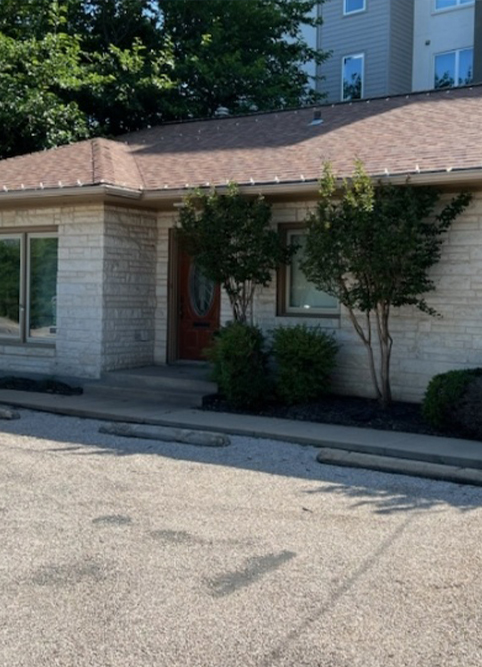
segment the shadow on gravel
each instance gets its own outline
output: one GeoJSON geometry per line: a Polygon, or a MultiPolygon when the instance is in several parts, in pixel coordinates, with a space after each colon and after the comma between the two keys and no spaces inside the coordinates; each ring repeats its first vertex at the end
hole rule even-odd
{"type": "MultiPolygon", "coordinates": [[[[318,514],[323,496],[342,495],[351,498],[354,507],[364,506],[381,515],[423,510],[442,511],[448,505],[464,512],[482,508],[482,487],[477,487],[362,469],[325,465],[316,462],[317,448],[278,441],[259,440],[243,437],[233,437],[231,446],[215,448],[165,442],[159,442],[102,434],[97,431],[103,422],[24,411],[20,420],[0,422],[0,450],[10,449],[4,433],[35,438],[34,447],[30,441],[23,446],[14,444],[11,449],[19,448],[39,456],[51,455],[101,457],[129,457],[139,455],[148,455],[196,464],[238,468],[248,471],[305,480],[310,483],[300,493],[300,509],[308,513],[318,514]],[[54,441],[59,446],[51,446],[54,441]]],[[[213,485],[217,481],[213,470],[213,485]]]]}

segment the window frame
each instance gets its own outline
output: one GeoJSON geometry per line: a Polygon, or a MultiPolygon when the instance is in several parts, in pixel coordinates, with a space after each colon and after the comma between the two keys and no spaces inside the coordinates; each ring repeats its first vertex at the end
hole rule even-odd
{"type": "Polygon", "coordinates": [[[347,10],[347,2],[350,0],[343,0],[343,16],[352,16],[353,14],[357,14],[366,11],[367,1],[368,0],[363,0],[363,6],[361,9],[347,10]]]}
{"type": "MultiPolygon", "coordinates": [[[[289,289],[291,281],[291,263],[278,268],[277,277],[277,316],[286,317],[320,319],[334,319],[339,320],[340,316],[340,303],[338,302],[335,308],[310,308],[308,312],[307,309],[293,307],[289,305],[289,289]]],[[[300,223],[284,223],[279,225],[279,233],[284,243],[288,245],[291,236],[306,233],[306,228],[304,224],[300,223]]]]}
{"type": "Polygon", "coordinates": [[[357,52],[359,53],[347,54],[342,56],[341,67],[341,101],[344,102],[356,101],[364,98],[364,90],[365,68],[365,52],[357,52]],[[360,98],[344,98],[344,83],[345,75],[344,77],[345,60],[349,58],[360,59],[362,64],[361,71],[361,89],[360,98]]]}
{"type": "Polygon", "coordinates": [[[433,75],[432,80],[434,89],[439,90],[444,88],[448,89],[453,88],[460,87],[465,85],[471,85],[472,82],[467,84],[464,83],[460,84],[458,82],[460,71],[459,73],[460,61],[460,53],[464,51],[472,51],[472,80],[473,82],[473,60],[474,50],[473,46],[461,47],[463,48],[454,49],[433,54],[433,75]],[[437,57],[442,56],[449,55],[454,53],[455,57],[455,81],[453,86],[440,86],[436,87],[436,63],[437,57]]]}
{"type": "Polygon", "coordinates": [[[31,297],[30,293],[31,259],[30,249],[32,238],[55,238],[59,240],[58,227],[41,227],[24,229],[6,228],[0,230],[0,239],[20,239],[20,260],[19,301],[19,337],[0,335],[0,345],[27,345],[32,346],[37,345],[54,347],[56,342],[56,335],[51,337],[36,337],[30,335],[30,309],[31,297]]]}

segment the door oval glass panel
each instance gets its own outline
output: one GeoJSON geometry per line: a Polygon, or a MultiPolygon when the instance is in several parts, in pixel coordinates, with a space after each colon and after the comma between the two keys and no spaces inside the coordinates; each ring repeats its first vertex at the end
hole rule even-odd
{"type": "Polygon", "coordinates": [[[189,279],[189,291],[191,307],[195,314],[199,317],[206,317],[213,305],[215,293],[215,283],[206,277],[198,266],[193,263],[190,268],[189,279]]]}

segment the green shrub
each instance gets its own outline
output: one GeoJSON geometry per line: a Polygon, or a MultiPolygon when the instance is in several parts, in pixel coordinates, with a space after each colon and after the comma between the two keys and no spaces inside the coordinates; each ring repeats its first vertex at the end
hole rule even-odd
{"type": "Polygon", "coordinates": [[[287,327],[280,326],[274,330],[272,350],[276,368],[276,393],[281,400],[289,405],[313,400],[328,392],[330,384],[330,376],[336,364],[335,358],[338,346],[333,337],[322,331],[319,327],[309,328],[305,324],[287,327]]]}
{"type": "Polygon", "coordinates": [[[476,379],[482,377],[482,369],[476,367],[475,369],[457,370],[451,371],[434,376],[428,385],[422,405],[422,414],[433,427],[444,429],[463,428],[456,418],[468,388],[476,379]]]}
{"type": "Polygon", "coordinates": [[[270,387],[267,369],[267,355],[264,348],[264,338],[261,330],[257,327],[238,322],[232,322],[222,328],[217,334],[212,345],[205,353],[207,357],[213,364],[213,380],[218,383],[219,392],[232,406],[240,408],[252,408],[266,401],[270,387]]]}

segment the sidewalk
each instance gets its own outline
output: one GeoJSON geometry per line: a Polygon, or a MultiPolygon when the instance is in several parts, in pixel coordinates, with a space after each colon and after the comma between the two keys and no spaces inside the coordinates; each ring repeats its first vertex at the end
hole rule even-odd
{"type": "Polygon", "coordinates": [[[321,448],[318,457],[319,463],[360,467],[471,484],[482,485],[482,443],[468,440],[384,431],[226,413],[211,412],[183,407],[176,399],[150,400],[143,396],[135,398],[130,391],[124,395],[105,389],[92,394],[85,394],[78,396],[67,396],[6,390],[0,390],[0,404],[81,417],[113,421],[149,424],[287,441],[321,448]]]}

